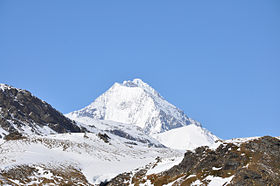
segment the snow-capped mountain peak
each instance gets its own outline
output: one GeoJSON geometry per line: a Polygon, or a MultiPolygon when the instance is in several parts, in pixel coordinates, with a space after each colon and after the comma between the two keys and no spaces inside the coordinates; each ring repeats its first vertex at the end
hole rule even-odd
{"type": "Polygon", "coordinates": [[[132,86],[133,87],[134,86],[143,87],[141,88],[146,87],[150,87],[148,84],[144,83],[141,79],[137,78],[133,79],[135,80],[129,81],[131,80],[125,81],[124,80],[122,84],[129,87],[132,86]]]}
{"type": "Polygon", "coordinates": [[[137,78],[132,81],[128,80],[129,81],[123,81],[123,83],[121,85],[128,87],[138,87],[142,89],[148,93],[154,96],[157,96],[162,98],[158,92],[146,83],[144,82],[140,79],[137,78]]]}
{"type": "Polygon", "coordinates": [[[67,114],[67,116],[73,119],[77,118],[86,117],[102,120],[108,120],[140,126],[147,134],[154,134],[163,132],[171,129],[193,124],[200,126],[199,123],[187,117],[184,112],[168,102],[155,90],[152,87],[145,83],[140,79],[135,79],[131,81],[125,81],[122,83],[115,83],[110,89],[100,96],[91,104],[83,109],[67,114]]]}

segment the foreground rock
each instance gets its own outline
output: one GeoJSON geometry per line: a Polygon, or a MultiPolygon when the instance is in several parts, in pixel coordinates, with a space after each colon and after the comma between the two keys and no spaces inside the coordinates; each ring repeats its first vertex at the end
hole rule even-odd
{"type": "Polygon", "coordinates": [[[0,185],[91,185],[80,171],[74,167],[70,166],[64,166],[66,167],[59,166],[51,168],[43,165],[23,165],[21,166],[16,166],[6,171],[1,170],[0,173],[1,177],[0,181],[0,185]]]}
{"type": "Polygon", "coordinates": [[[186,151],[184,158],[181,163],[172,167],[172,168],[159,173],[151,174],[147,174],[147,172],[150,168],[145,167],[139,171],[121,174],[105,184],[110,185],[116,185],[120,184],[127,185],[134,183],[138,184],[143,183],[157,185],[169,184],[174,185],[206,185],[211,183],[218,185],[228,184],[229,185],[280,185],[280,140],[266,135],[265,137],[259,138],[249,141],[240,143],[230,142],[224,142],[217,148],[213,150],[206,146],[197,148],[194,152],[190,151],[186,151]]]}

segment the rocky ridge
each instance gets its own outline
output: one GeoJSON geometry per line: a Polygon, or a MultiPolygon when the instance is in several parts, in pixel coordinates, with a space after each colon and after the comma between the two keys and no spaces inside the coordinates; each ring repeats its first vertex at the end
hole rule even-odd
{"type": "MultiPolygon", "coordinates": [[[[176,185],[207,185],[214,182],[218,185],[233,185],[237,186],[250,185],[280,185],[280,139],[268,136],[263,137],[239,143],[223,141],[217,148],[212,149],[206,146],[200,147],[192,151],[187,151],[182,162],[167,170],[154,174],[147,174],[147,173],[151,167],[145,167],[138,171],[125,173],[119,175],[108,182],[102,184],[111,185],[150,184],[158,186],[165,184],[176,185]]],[[[152,166],[152,167],[156,167],[160,160],[152,166]]]]}
{"type": "Polygon", "coordinates": [[[66,117],[47,103],[32,95],[29,91],[16,88],[4,84],[0,84],[0,137],[3,137],[11,133],[28,134],[35,134],[44,135],[52,133],[79,132],[84,130],[77,126],[75,122],[66,117]]]}

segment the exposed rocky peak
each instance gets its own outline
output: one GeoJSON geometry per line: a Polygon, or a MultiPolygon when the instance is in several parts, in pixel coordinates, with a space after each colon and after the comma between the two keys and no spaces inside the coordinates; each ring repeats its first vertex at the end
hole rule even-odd
{"type": "Polygon", "coordinates": [[[72,119],[84,117],[88,117],[101,120],[109,120],[124,123],[136,125],[140,127],[148,134],[152,134],[159,133],[176,128],[192,124],[200,126],[200,123],[193,120],[186,116],[184,112],[168,102],[155,90],[150,86],[139,79],[135,79],[132,81],[125,81],[122,83],[115,83],[110,89],[100,96],[92,103],[88,106],[78,111],[76,111],[66,115],[72,119]]]}
{"type": "Polygon", "coordinates": [[[17,132],[22,133],[47,134],[51,133],[80,132],[81,130],[75,123],[75,122],[67,118],[47,103],[32,95],[29,91],[16,88],[4,84],[0,84],[0,136],[6,135],[10,133],[17,132]]]}
{"type": "MultiPolygon", "coordinates": [[[[183,160],[178,164],[167,170],[153,174],[148,174],[148,171],[152,166],[145,167],[137,171],[133,171],[119,175],[105,184],[110,185],[122,184],[127,185],[135,183],[142,184],[148,183],[157,186],[166,184],[171,185],[207,185],[216,183],[216,185],[233,185],[237,186],[250,185],[280,185],[280,140],[277,138],[267,136],[240,143],[231,142],[224,142],[214,149],[212,149],[206,146],[200,147],[192,151],[187,151],[184,156],[183,160]]],[[[157,166],[158,160],[152,167],[153,168],[157,166]]]]}

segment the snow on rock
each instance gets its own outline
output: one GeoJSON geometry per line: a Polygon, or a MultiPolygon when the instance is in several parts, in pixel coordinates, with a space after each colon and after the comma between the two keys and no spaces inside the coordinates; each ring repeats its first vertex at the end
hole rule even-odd
{"type": "Polygon", "coordinates": [[[3,91],[5,91],[5,89],[9,89],[10,87],[8,85],[4,84],[0,84],[0,89],[3,91]]]}
{"type": "Polygon", "coordinates": [[[208,180],[210,181],[208,185],[209,186],[223,186],[229,184],[231,180],[232,180],[234,176],[226,177],[226,178],[211,176],[213,175],[211,175],[207,176],[204,180],[208,180]]]}
{"type": "Polygon", "coordinates": [[[67,114],[68,117],[74,119],[84,117],[88,117],[101,120],[110,120],[123,123],[132,124],[140,127],[144,130],[146,134],[154,134],[164,132],[176,128],[192,124],[199,126],[201,124],[187,117],[184,112],[168,102],[156,91],[150,86],[139,79],[135,79],[132,81],[125,81],[122,83],[115,83],[110,89],[100,96],[92,103],[88,106],[78,111],[67,114]]]}
{"type": "Polygon", "coordinates": [[[70,165],[75,167],[82,172],[90,183],[99,183],[105,179],[109,179],[123,172],[129,171],[146,164],[155,161],[155,157],[164,157],[168,158],[182,156],[184,155],[180,152],[171,150],[167,148],[159,148],[149,147],[140,144],[134,146],[124,143],[125,139],[109,134],[111,139],[109,143],[106,143],[98,137],[98,135],[91,133],[86,134],[78,133],[73,133],[71,134],[58,134],[46,136],[35,136],[20,140],[14,140],[6,141],[0,145],[0,170],[8,169],[20,165],[38,165],[46,167],[53,167],[59,165],[63,167],[66,167],[70,165]]]}
{"type": "Polygon", "coordinates": [[[166,146],[174,149],[187,150],[192,150],[200,146],[210,146],[216,143],[214,142],[219,139],[214,135],[205,129],[201,127],[194,124],[170,130],[163,133],[153,135],[153,137],[166,146]]]}
{"type": "Polygon", "coordinates": [[[197,180],[190,185],[193,186],[203,185],[203,183],[199,180],[197,180]]]}
{"type": "Polygon", "coordinates": [[[123,123],[116,122],[112,121],[102,120],[98,120],[88,117],[83,117],[81,118],[76,118],[75,120],[78,126],[82,127],[87,129],[88,131],[97,133],[99,131],[107,132],[119,137],[126,139],[128,139],[124,142],[128,144],[137,145],[138,143],[142,143],[145,144],[149,146],[158,147],[165,147],[160,142],[148,135],[144,133],[144,131],[139,127],[134,125],[123,123]]]}
{"type": "Polygon", "coordinates": [[[256,137],[258,136],[254,137],[249,137],[239,138],[235,138],[223,141],[227,143],[232,143],[236,145],[239,145],[245,142],[246,142],[257,139],[262,138],[260,137],[256,137]]]}
{"type": "Polygon", "coordinates": [[[50,105],[35,96],[32,95],[29,91],[20,89],[3,84],[0,84],[0,138],[8,135],[17,133],[23,135],[37,134],[44,135],[48,135],[53,133],[76,132],[82,132],[82,129],[77,127],[75,122],[66,117],[50,105]]]}
{"type": "Polygon", "coordinates": [[[164,171],[169,169],[176,165],[177,165],[182,161],[184,157],[182,156],[177,156],[179,157],[169,158],[165,158],[163,159],[150,169],[148,170],[146,174],[149,175],[153,174],[157,174],[164,171]]]}

